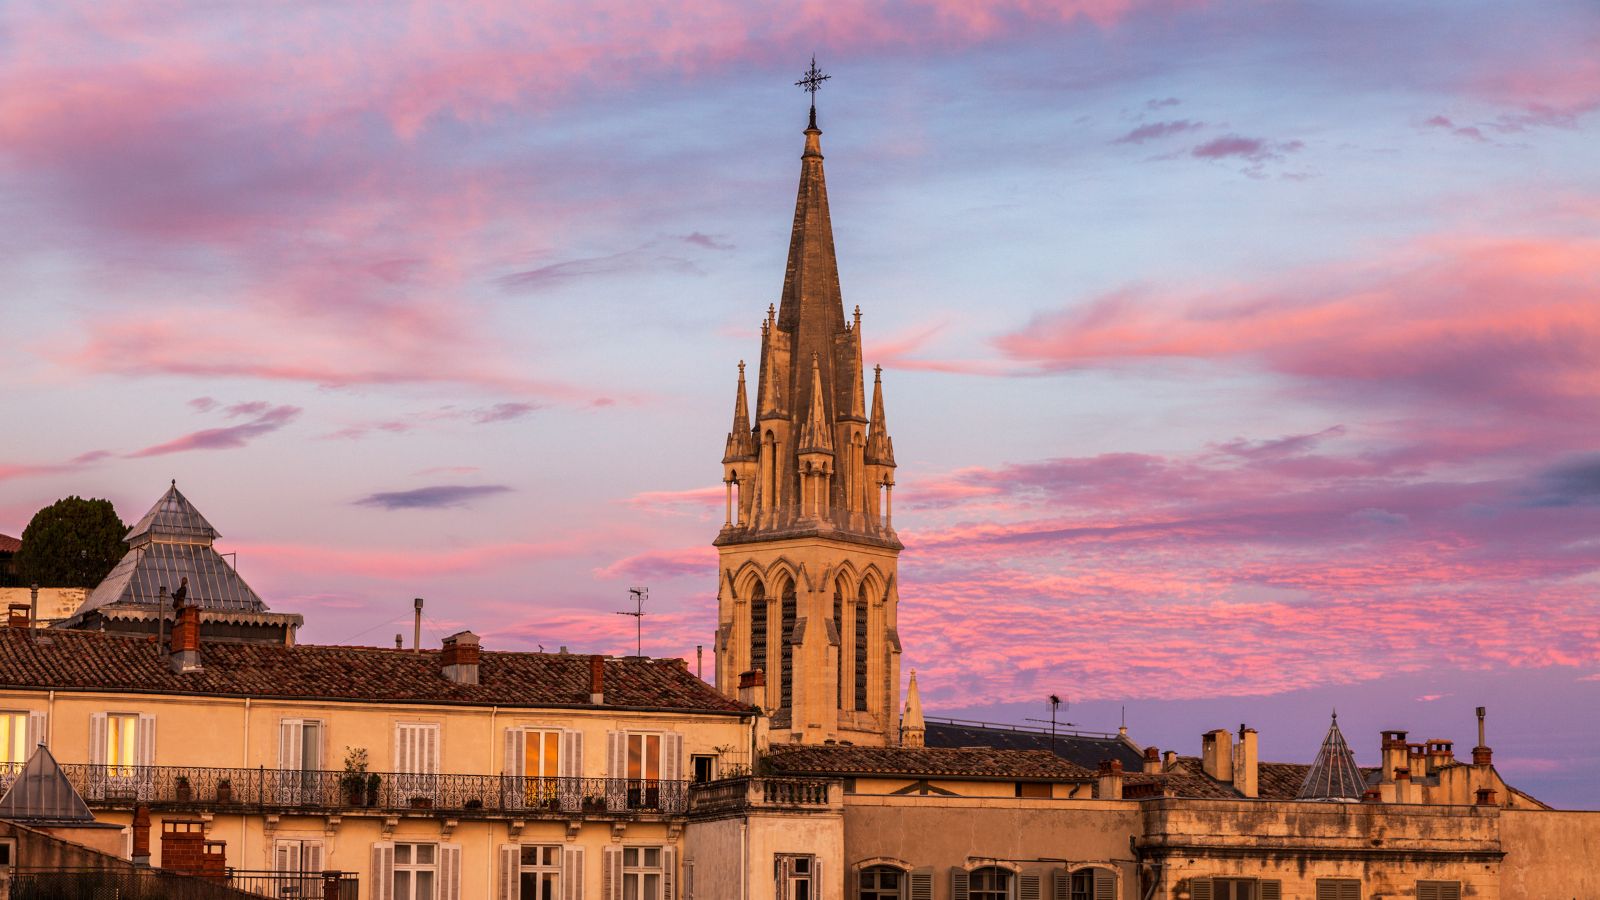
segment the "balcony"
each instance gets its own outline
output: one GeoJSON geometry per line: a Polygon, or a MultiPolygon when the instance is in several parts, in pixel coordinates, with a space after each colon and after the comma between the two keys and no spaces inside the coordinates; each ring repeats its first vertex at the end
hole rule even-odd
{"type": "MultiPolygon", "coordinates": [[[[432,810],[457,816],[569,818],[576,815],[608,817],[681,816],[688,808],[688,782],[595,778],[543,778],[485,775],[371,773],[355,776],[339,770],[286,770],[259,768],[146,767],[63,764],[60,769],[92,808],[128,808],[140,803],[153,808],[266,811],[296,814],[371,812],[389,814],[432,810]]],[[[0,771],[0,790],[7,788],[15,773],[0,771]]]]}
{"type": "Polygon", "coordinates": [[[691,815],[714,816],[758,810],[782,812],[836,812],[842,810],[842,783],[836,780],[799,778],[740,777],[693,785],[688,795],[688,810],[691,815]]]}

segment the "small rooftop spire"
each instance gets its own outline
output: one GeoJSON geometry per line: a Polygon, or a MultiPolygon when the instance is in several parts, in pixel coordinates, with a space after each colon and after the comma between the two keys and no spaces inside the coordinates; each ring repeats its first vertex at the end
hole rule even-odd
{"type": "Polygon", "coordinates": [[[915,670],[913,669],[910,674],[906,697],[906,703],[901,722],[901,745],[909,747],[923,747],[925,740],[925,722],[921,705],[915,670]]]}
{"type": "Polygon", "coordinates": [[[1326,737],[1297,795],[1298,800],[1360,800],[1366,789],[1366,776],[1356,764],[1354,757],[1337,724],[1337,715],[1335,711],[1326,737]]]}
{"type": "Polygon", "coordinates": [[[807,417],[800,433],[799,448],[801,452],[812,451],[831,452],[833,447],[829,424],[824,404],[823,389],[818,356],[814,351],[811,355],[811,394],[807,417]]]}
{"type": "Polygon", "coordinates": [[[736,459],[747,458],[755,455],[753,436],[748,413],[748,403],[745,376],[745,363],[742,359],[738,365],[738,375],[735,404],[731,428],[727,441],[724,462],[730,462],[736,459]]]}
{"type": "Polygon", "coordinates": [[[892,441],[887,432],[881,377],[882,365],[874,365],[875,374],[872,406],[865,452],[866,460],[871,463],[889,466],[895,466],[892,441]]]}

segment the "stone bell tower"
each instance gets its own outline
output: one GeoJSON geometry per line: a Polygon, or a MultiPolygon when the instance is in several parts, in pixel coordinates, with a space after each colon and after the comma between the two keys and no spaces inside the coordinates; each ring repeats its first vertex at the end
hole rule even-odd
{"type": "Polygon", "coordinates": [[[846,319],[839,283],[814,104],[805,137],[797,202],[781,300],[763,319],[753,422],[750,416],[743,361],[740,365],[733,420],[722,461],[727,498],[725,522],[714,544],[719,550],[719,625],[715,638],[718,689],[737,697],[742,676],[760,669],[766,676],[757,701],[771,716],[771,741],[810,743],[836,739],[870,746],[896,742],[898,733],[900,646],[896,628],[898,541],[890,519],[895,463],[885,420],[880,369],[876,368],[870,417],[864,398],[860,308],[846,319]]]}

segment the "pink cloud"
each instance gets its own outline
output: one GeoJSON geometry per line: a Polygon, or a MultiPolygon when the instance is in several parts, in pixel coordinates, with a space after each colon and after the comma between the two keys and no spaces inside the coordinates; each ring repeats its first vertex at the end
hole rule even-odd
{"type": "Polygon", "coordinates": [[[1188,120],[1178,120],[1142,124],[1113,141],[1118,144],[1139,144],[1202,128],[1205,123],[1188,120]]]}
{"type": "Polygon", "coordinates": [[[157,445],[127,454],[131,458],[141,458],[197,450],[241,449],[252,441],[278,430],[292,422],[301,412],[301,408],[287,405],[271,407],[264,403],[247,403],[230,407],[227,413],[229,417],[244,415],[255,416],[250,421],[237,425],[196,431],[157,445]]]}
{"type": "Polygon", "coordinates": [[[702,576],[715,577],[717,553],[709,544],[702,547],[691,547],[647,552],[627,557],[594,571],[597,578],[611,579],[621,577],[644,578],[668,578],[702,576]]]}

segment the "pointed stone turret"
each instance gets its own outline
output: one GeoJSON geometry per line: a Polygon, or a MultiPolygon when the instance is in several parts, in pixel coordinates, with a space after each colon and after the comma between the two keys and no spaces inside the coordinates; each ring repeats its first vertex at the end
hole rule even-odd
{"type": "Polygon", "coordinates": [[[866,447],[866,461],[870,464],[895,468],[892,440],[887,432],[882,389],[881,366],[874,366],[875,375],[872,408],[866,447]]]}
{"type": "Polygon", "coordinates": [[[832,453],[833,447],[830,424],[824,410],[820,370],[816,353],[811,357],[811,395],[807,417],[799,433],[799,450],[801,454],[820,453],[832,453]]]}
{"type": "Polygon", "coordinates": [[[738,365],[738,377],[735,404],[731,429],[728,435],[723,463],[728,463],[754,457],[755,453],[753,436],[748,413],[748,403],[745,376],[745,364],[742,359],[738,365]]]}
{"type": "Polygon", "coordinates": [[[1361,800],[1366,788],[1366,778],[1357,765],[1353,755],[1338,726],[1336,711],[1324,742],[1297,795],[1298,800],[1361,800]]]}
{"type": "Polygon", "coordinates": [[[915,669],[910,674],[906,697],[905,709],[901,722],[901,745],[907,747],[923,747],[925,743],[925,723],[922,711],[915,669]]]}

